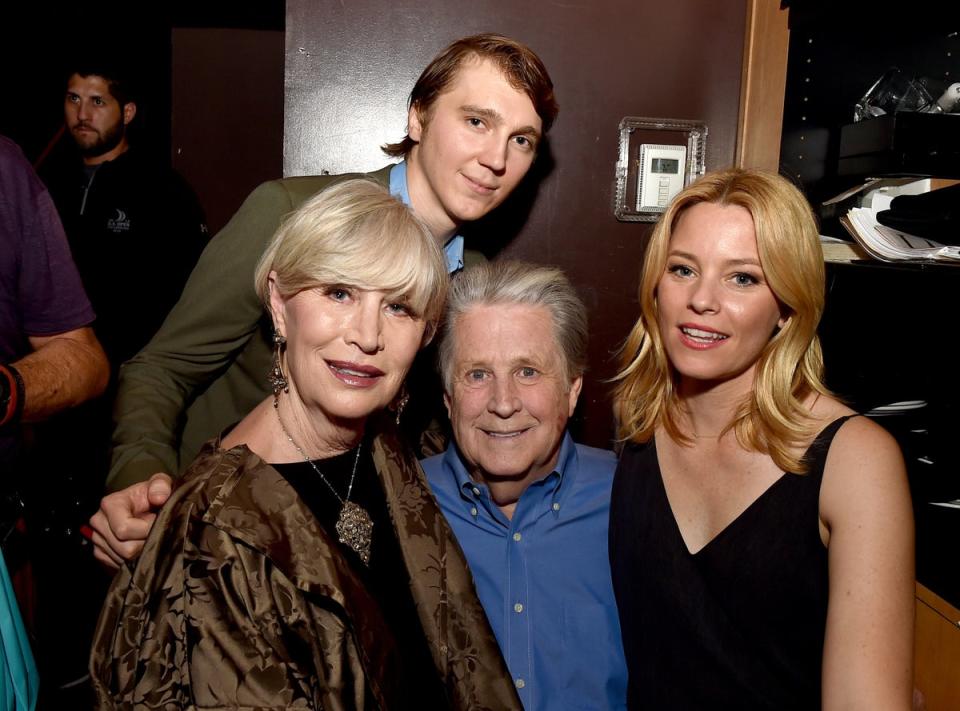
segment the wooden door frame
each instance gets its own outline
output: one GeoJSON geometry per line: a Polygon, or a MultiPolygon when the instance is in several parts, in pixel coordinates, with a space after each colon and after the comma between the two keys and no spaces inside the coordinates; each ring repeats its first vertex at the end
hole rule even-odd
{"type": "Polygon", "coordinates": [[[735,162],[738,167],[750,167],[778,171],[789,43],[788,9],[780,7],[780,0],[748,0],[747,5],[741,90],[735,162]]]}

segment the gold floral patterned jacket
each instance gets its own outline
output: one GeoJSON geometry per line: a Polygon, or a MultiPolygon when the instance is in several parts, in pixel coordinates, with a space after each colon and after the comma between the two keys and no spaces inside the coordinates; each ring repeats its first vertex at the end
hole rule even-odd
{"type": "MultiPolygon", "coordinates": [[[[303,502],[277,472],[242,445],[224,452],[215,440],[206,445],[157,519],[134,571],[124,567],[114,581],[99,620],[91,658],[91,671],[98,709],[389,709],[396,696],[396,650],[376,604],[303,502]]],[[[411,580],[411,592],[452,709],[522,709],[480,603],[462,553],[428,489],[417,462],[391,429],[374,438],[373,455],[411,580]]]]}

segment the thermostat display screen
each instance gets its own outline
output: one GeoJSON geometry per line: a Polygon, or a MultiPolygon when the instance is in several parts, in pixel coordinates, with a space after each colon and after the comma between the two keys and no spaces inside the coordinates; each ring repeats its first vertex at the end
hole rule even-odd
{"type": "Polygon", "coordinates": [[[639,154],[637,202],[637,212],[664,212],[671,199],[684,187],[686,168],[686,145],[641,144],[639,154]]]}
{"type": "Polygon", "coordinates": [[[651,162],[651,172],[662,174],[677,174],[679,171],[680,164],[679,160],[662,158],[653,158],[651,162]]]}

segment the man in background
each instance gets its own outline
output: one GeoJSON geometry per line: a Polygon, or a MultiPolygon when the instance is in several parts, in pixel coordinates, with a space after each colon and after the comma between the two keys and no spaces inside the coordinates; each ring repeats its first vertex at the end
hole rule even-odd
{"type": "Polygon", "coordinates": [[[64,93],[64,118],[69,148],[40,169],[59,212],[80,274],[98,317],[95,329],[115,370],[143,347],[159,326],[177,299],[208,238],[202,211],[191,189],[178,174],[132,144],[130,137],[138,117],[137,87],[124,58],[93,57],[77,62],[69,72],[64,93]]]}
{"type": "Polygon", "coordinates": [[[37,427],[35,450],[31,457],[31,470],[48,484],[47,496],[38,500],[30,514],[37,530],[31,537],[38,589],[43,617],[41,667],[59,633],[61,641],[42,678],[44,684],[67,685],[85,674],[86,649],[99,607],[96,597],[100,579],[89,560],[89,545],[79,532],[101,495],[103,474],[109,464],[112,411],[119,365],[146,345],[177,299],[208,238],[203,214],[191,189],[162,156],[150,154],[134,130],[144,117],[137,90],[137,71],[132,57],[91,53],[77,59],[66,74],[63,97],[65,141],[39,169],[59,212],[80,278],[98,319],[92,325],[113,369],[104,395],[37,427]],[[80,592],[74,588],[77,579],[90,581],[80,592]]]}
{"type": "Polygon", "coordinates": [[[39,471],[49,471],[59,485],[50,491],[44,526],[51,534],[50,555],[70,549],[79,543],[78,531],[101,496],[103,474],[109,465],[113,407],[119,366],[146,344],[177,300],[185,282],[207,240],[203,214],[188,184],[156,156],[148,155],[130,139],[136,124],[142,120],[131,57],[90,54],[67,70],[63,98],[65,145],[41,166],[40,173],[56,205],[80,276],[98,318],[92,326],[112,365],[110,382],[104,396],[45,425],[38,436],[42,443],[32,465],[39,471]],[[70,467],[55,451],[73,451],[70,467]]]}

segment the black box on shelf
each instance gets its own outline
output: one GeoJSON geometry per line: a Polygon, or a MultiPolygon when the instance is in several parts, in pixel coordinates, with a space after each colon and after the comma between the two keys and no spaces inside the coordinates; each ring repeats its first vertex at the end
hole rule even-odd
{"type": "Polygon", "coordinates": [[[933,175],[948,178],[960,178],[960,114],[935,114],[905,112],[873,118],[842,126],[839,152],[838,175],[874,176],[900,174],[933,175]]]}

